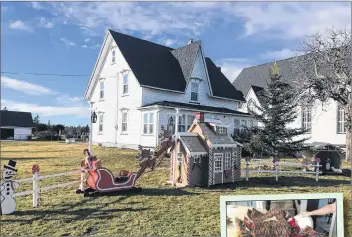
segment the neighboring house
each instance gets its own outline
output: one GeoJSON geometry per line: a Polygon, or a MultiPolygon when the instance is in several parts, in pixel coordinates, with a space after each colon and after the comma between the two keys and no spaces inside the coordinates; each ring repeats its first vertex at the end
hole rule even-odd
{"type": "MultiPolygon", "coordinates": [[[[292,124],[288,125],[293,128],[303,128],[306,130],[306,134],[301,136],[311,138],[305,142],[307,143],[320,142],[325,143],[329,143],[343,147],[346,145],[346,133],[344,109],[335,101],[332,100],[322,106],[322,102],[318,101],[312,102],[311,106],[301,107],[301,106],[297,108],[298,118],[292,124]]],[[[269,71],[274,62],[264,64],[243,69],[235,80],[233,84],[237,89],[242,91],[247,102],[242,105],[241,110],[243,112],[248,112],[249,107],[255,108],[255,104],[260,106],[260,91],[264,90],[270,80],[269,75],[269,71]]],[[[296,75],[295,70],[296,66],[295,62],[300,59],[301,56],[282,60],[277,62],[280,72],[282,76],[281,79],[292,86],[295,86],[293,82],[295,80],[294,76],[296,75]]]]}
{"type": "Polygon", "coordinates": [[[133,148],[137,149],[139,145],[146,147],[155,148],[158,143],[158,135],[161,131],[161,126],[167,127],[170,132],[175,133],[175,120],[176,109],[179,109],[179,132],[186,132],[191,125],[196,112],[204,112],[207,119],[215,119],[223,124],[222,130],[228,134],[232,134],[238,121],[243,120],[247,121],[251,120],[250,114],[238,111],[241,104],[245,102],[243,94],[232,85],[210,58],[205,57],[201,41],[194,42],[190,41],[188,45],[175,49],[164,46],[109,30],[106,35],[86,90],[85,97],[92,105],[92,109],[97,115],[97,122],[92,126],[93,144],[100,144],[104,146],[133,148]]]}
{"type": "Polygon", "coordinates": [[[176,151],[171,153],[170,164],[170,182],[177,186],[208,186],[225,183],[232,183],[239,180],[241,175],[241,155],[242,145],[234,141],[232,137],[219,131],[217,121],[212,121],[208,122],[204,117],[204,113],[199,113],[188,131],[179,133],[176,151]]]}
{"type": "Polygon", "coordinates": [[[1,110],[1,122],[0,120],[1,128],[1,139],[4,140],[27,140],[29,136],[33,135],[32,134],[33,123],[32,114],[29,112],[23,112],[13,111],[1,110]]]}

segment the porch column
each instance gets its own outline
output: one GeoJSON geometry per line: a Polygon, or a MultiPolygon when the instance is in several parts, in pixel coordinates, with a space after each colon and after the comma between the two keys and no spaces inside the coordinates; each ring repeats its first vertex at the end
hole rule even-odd
{"type": "Polygon", "coordinates": [[[93,106],[94,102],[89,101],[90,109],[90,119],[89,134],[89,151],[91,155],[93,155],[92,146],[92,140],[93,130],[92,132],[93,128],[92,129],[93,121],[92,115],[93,111],[93,106]]]}
{"type": "Polygon", "coordinates": [[[208,186],[209,188],[212,184],[213,186],[213,157],[212,146],[209,146],[209,153],[208,158],[209,156],[208,175],[208,186]]]}
{"type": "Polygon", "coordinates": [[[175,165],[177,161],[177,149],[178,133],[179,116],[179,110],[178,108],[174,109],[176,110],[175,123],[175,145],[173,161],[172,164],[173,162],[173,172],[172,185],[175,185],[175,180],[174,176],[175,172],[175,165]]]}
{"type": "Polygon", "coordinates": [[[231,166],[232,164],[232,180],[234,184],[235,181],[235,174],[237,167],[238,169],[236,162],[236,153],[237,145],[236,147],[232,147],[231,166]]]}

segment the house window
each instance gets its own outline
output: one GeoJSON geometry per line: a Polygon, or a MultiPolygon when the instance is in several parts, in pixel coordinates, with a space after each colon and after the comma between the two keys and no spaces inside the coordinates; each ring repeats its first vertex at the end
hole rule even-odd
{"type": "Polygon", "coordinates": [[[225,153],[225,170],[231,170],[231,153],[225,153]]]}
{"type": "Polygon", "coordinates": [[[99,117],[99,133],[102,133],[103,131],[103,114],[100,114],[99,117]]]}
{"type": "Polygon", "coordinates": [[[193,122],[195,118],[195,116],[189,115],[187,117],[187,130],[190,128],[193,123],[193,122]]]}
{"type": "Polygon", "coordinates": [[[240,128],[241,130],[245,130],[245,129],[247,125],[247,121],[245,120],[241,120],[241,124],[240,128]]]}
{"type": "Polygon", "coordinates": [[[214,171],[215,173],[219,173],[222,172],[222,166],[223,154],[221,153],[217,153],[219,154],[214,154],[214,171]]]}
{"type": "Polygon", "coordinates": [[[100,81],[100,99],[104,99],[104,81],[100,81]]]}
{"type": "Polygon", "coordinates": [[[123,94],[127,94],[128,92],[128,75],[126,74],[124,75],[123,76],[123,94]]]}
{"type": "Polygon", "coordinates": [[[149,134],[149,135],[154,133],[154,113],[144,113],[143,120],[143,134],[149,134]]]}
{"type": "Polygon", "coordinates": [[[240,120],[236,119],[234,119],[234,133],[237,135],[239,135],[240,131],[240,120]]]}
{"type": "Polygon", "coordinates": [[[248,104],[248,112],[251,113],[255,112],[256,106],[255,107],[255,102],[251,99],[248,104]]]}
{"type": "Polygon", "coordinates": [[[249,120],[248,122],[249,122],[248,126],[249,124],[249,127],[253,127],[253,120],[249,120]]]}
{"type": "Polygon", "coordinates": [[[112,52],[112,63],[115,63],[115,49],[113,49],[112,52]]]}
{"type": "Polygon", "coordinates": [[[220,134],[227,134],[227,128],[222,126],[217,126],[217,132],[220,134]]]}
{"type": "Polygon", "coordinates": [[[127,132],[128,117],[128,113],[125,111],[126,112],[122,112],[122,132],[127,132]]]}
{"type": "Polygon", "coordinates": [[[307,106],[302,108],[302,128],[304,129],[305,133],[311,133],[311,106],[307,106]]]}
{"type": "Polygon", "coordinates": [[[198,102],[199,88],[199,83],[197,82],[191,82],[191,101],[196,102],[198,102]]]}
{"type": "Polygon", "coordinates": [[[178,132],[185,132],[185,131],[186,126],[185,121],[186,123],[185,118],[187,116],[183,115],[179,115],[179,121],[178,132]]]}
{"type": "Polygon", "coordinates": [[[337,117],[337,133],[340,134],[345,134],[346,132],[346,126],[345,124],[346,120],[345,115],[345,111],[343,106],[339,104],[338,106],[337,117]]]}
{"type": "Polygon", "coordinates": [[[198,163],[197,164],[201,163],[201,160],[200,155],[196,155],[192,156],[194,157],[194,163],[198,163]]]}

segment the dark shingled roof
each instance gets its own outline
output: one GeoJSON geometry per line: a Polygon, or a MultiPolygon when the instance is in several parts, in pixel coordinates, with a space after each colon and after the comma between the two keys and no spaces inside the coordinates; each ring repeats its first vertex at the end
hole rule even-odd
{"type": "Polygon", "coordinates": [[[238,115],[242,115],[249,116],[250,114],[237,111],[226,108],[216,107],[206,106],[194,104],[189,104],[176,102],[164,101],[160,101],[158,102],[152,103],[142,106],[142,108],[157,105],[162,106],[169,107],[185,108],[194,110],[199,111],[204,111],[215,112],[233,114],[238,115]]]}
{"type": "MultiPolygon", "coordinates": [[[[233,83],[233,85],[245,95],[247,94],[251,86],[255,86],[260,87],[265,89],[267,88],[267,84],[270,80],[269,74],[270,70],[274,63],[274,62],[264,64],[250,67],[243,69],[233,83]]],[[[297,75],[296,69],[297,65],[297,60],[301,60],[303,56],[300,56],[277,61],[277,64],[279,68],[280,74],[282,75],[281,79],[286,82],[292,86],[295,79],[295,75],[297,75]]]]}
{"type": "Polygon", "coordinates": [[[198,51],[200,48],[200,40],[189,45],[173,50],[172,53],[178,60],[182,70],[185,79],[188,81],[191,75],[198,51]]]}
{"type": "MultiPolygon", "coordinates": [[[[182,92],[185,92],[188,81],[193,69],[197,54],[200,48],[201,42],[198,41],[186,46],[175,49],[164,46],[110,30],[109,31],[122,53],[131,69],[135,75],[141,86],[146,86],[182,92]]],[[[209,75],[210,83],[214,96],[230,99],[245,101],[241,92],[236,90],[236,89],[209,58],[206,58],[206,65],[209,75]]]]}
{"type": "Polygon", "coordinates": [[[252,88],[255,93],[256,93],[261,91],[265,89],[262,87],[260,87],[252,85],[252,88]]]}
{"type": "Polygon", "coordinates": [[[0,122],[2,127],[4,126],[23,127],[33,127],[33,123],[32,114],[29,112],[23,112],[13,111],[1,110],[1,118],[0,122]]]}
{"type": "Polygon", "coordinates": [[[135,75],[141,86],[149,86],[159,88],[164,88],[169,90],[184,91],[186,87],[186,82],[182,70],[178,61],[171,52],[174,49],[143,40],[109,30],[116,43],[121,51],[131,69],[135,75]]]}
{"type": "Polygon", "coordinates": [[[216,133],[212,127],[212,126],[207,123],[198,123],[198,124],[201,128],[203,133],[209,140],[212,144],[212,145],[231,144],[236,144],[232,138],[230,136],[226,135],[221,135],[216,133]]]}
{"type": "Polygon", "coordinates": [[[201,141],[201,138],[198,136],[181,136],[182,141],[183,141],[185,146],[189,149],[190,152],[207,152],[207,149],[206,149],[201,141]]]}
{"type": "Polygon", "coordinates": [[[214,96],[228,98],[242,101],[246,101],[245,100],[242,93],[236,89],[220,70],[213,62],[210,58],[206,57],[205,58],[206,64],[210,81],[211,86],[213,93],[214,96]]]}

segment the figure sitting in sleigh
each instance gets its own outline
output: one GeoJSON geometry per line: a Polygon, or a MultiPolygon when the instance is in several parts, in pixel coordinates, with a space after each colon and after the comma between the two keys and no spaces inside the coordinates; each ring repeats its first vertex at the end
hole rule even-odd
{"type": "Polygon", "coordinates": [[[101,161],[95,156],[91,155],[88,149],[85,149],[83,153],[87,155],[87,157],[81,161],[81,182],[80,187],[75,193],[84,193],[86,194],[98,192],[99,193],[123,191],[124,190],[136,189],[135,186],[137,179],[144,173],[147,168],[154,170],[156,166],[158,165],[169,149],[172,145],[172,137],[167,133],[164,134],[169,137],[162,139],[161,144],[156,148],[154,152],[149,149],[144,149],[140,146],[139,148],[140,152],[136,159],[139,163],[140,169],[136,172],[130,172],[126,170],[121,170],[118,175],[113,175],[111,171],[103,167],[101,161]],[[157,158],[161,159],[158,164],[156,162],[157,158]],[[86,185],[90,187],[86,188],[86,185]],[[86,179],[86,174],[88,176],[86,179]]]}

